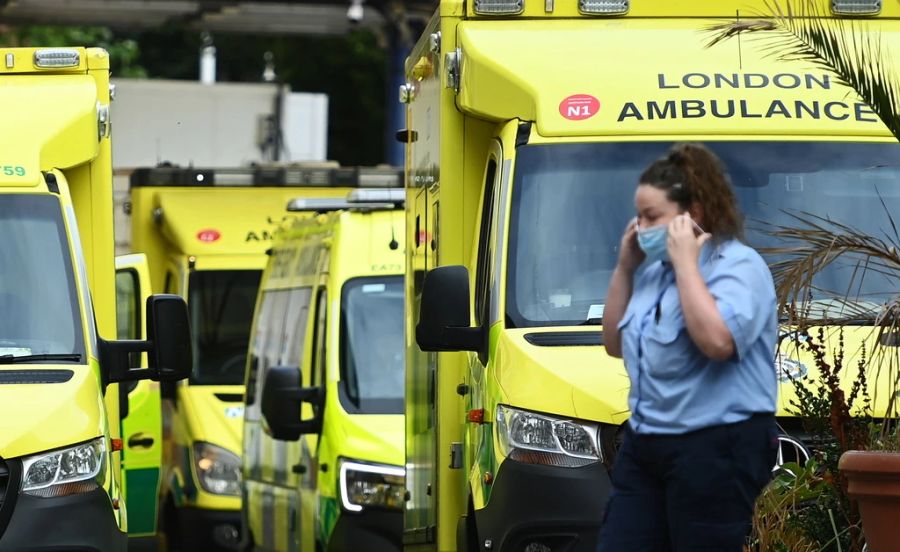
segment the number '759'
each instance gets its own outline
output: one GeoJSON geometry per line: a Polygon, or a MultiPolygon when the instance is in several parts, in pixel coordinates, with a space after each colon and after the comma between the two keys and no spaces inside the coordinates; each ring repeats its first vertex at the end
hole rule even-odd
{"type": "Polygon", "coordinates": [[[23,166],[15,166],[6,165],[2,166],[4,176],[25,176],[26,172],[23,166]]]}

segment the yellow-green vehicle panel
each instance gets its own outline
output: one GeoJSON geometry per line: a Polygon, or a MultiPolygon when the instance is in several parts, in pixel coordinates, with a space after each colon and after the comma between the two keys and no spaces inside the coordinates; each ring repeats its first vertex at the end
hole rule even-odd
{"type": "Polygon", "coordinates": [[[251,178],[260,174],[243,169],[197,169],[159,168],[136,170],[131,179],[132,249],[147,254],[154,288],[181,295],[187,300],[195,339],[193,373],[187,381],[162,386],[163,438],[161,489],[162,526],[168,540],[182,547],[225,548],[235,545],[239,539],[241,502],[238,486],[244,407],[243,376],[251,319],[259,281],[274,236],[280,227],[299,217],[287,211],[288,202],[299,197],[312,198],[342,197],[348,190],[334,185],[311,186],[300,178],[308,173],[292,176],[298,185],[285,185],[283,181],[263,185],[251,179],[234,186],[234,176],[251,178]],[[201,477],[201,465],[226,470],[228,482],[201,477]],[[228,175],[232,185],[221,185],[228,175]]]}
{"type": "MultiPolygon", "coordinates": [[[[124,492],[129,509],[129,537],[148,537],[154,535],[157,529],[158,501],[162,447],[161,403],[158,382],[144,381],[122,384],[120,388],[120,401],[123,443],[123,467],[125,471],[124,492]]],[[[146,339],[146,303],[151,294],[148,264],[144,254],[116,256],[117,326],[117,339],[146,339]]],[[[139,367],[147,364],[146,354],[139,356],[139,367]]]]}
{"type": "MultiPolygon", "coordinates": [[[[618,431],[628,417],[628,379],[621,362],[604,354],[600,321],[607,277],[617,257],[618,238],[633,212],[632,194],[641,170],[676,140],[704,141],[726,161],[747,217],[785,222],[776,209],[807,210],[853,224],[878,219],[898,208],[895,142],[867,106],[823,71],[800,62],[778,62],[765,55],[755,41],[731,41],[709,49],[707,28],[740,12],[766,11],[761,2],[631,2],[628,13],[609,18],[579,14],[577,4],[528,3],[521,14],[479,15],[473,2],[443,1],[407,61],[407,82],[402,91],[412,138],[407,144],[407,354],[406,435],[408,500],[404,517],[405,550],[478,550],[518,550],[530,545],[593,551],[618,431]],[[478,345],[444,345],[425,353],[415,338],[428,272],[448,264],[466,267],[469,293],[468,315],[479,336],[478,345]],[[548,457],[511,450],[504,428],[511,419],[558,425],[593,438],[592,464],[564,453],[548,457]]],[[[778,416],[794,430],[790,405],[796,394],[784,371],[816,377],[815,363],[808,351],[787,351],[774,364],[781,380],[778,416]]],[[[887,46],[900,48],[900,11],[885,4],[879,16],[859,20],[860,31],[878,31],[887,46]]],[[[864,324],[844,332],[845,366],[853,366],[873,344],[871,326],[864,324]]],[[[870,379],[873,415],[883,416],[892,388],[885,372],[870,379]]],[[[860,292],[871,307],[884,294],[870,278],[860,292]]],[[[751,244],[768,245],[760,231],[750,228],[751,244]]],[[[846,283],[848,272],[830,274],[833,287],[846,283]]],[[[836,330],[828,328],[829,350],[837,345],[836,330]]],[[[831,14],[831,3],[821,2],[822,13],[831,14]]],[[[842,374],[849,389],[853,369],[842,374]]]]}
{"type": "Polygon", "coordinates": [[[0,549],[87,549],[124,551],[127,545],[127,506],[123,495],[119,382],[176,377],[178,371],[165,371],[168,361],[190,351],[176,344],[187,324],[182,302],[154,296],[147,324],[168,323],[170,333],[153,341],[117,341],[112,182],[109,113],[109,65],[107,52],[96,48],[0,48],[5,63],[0,72],[0,102],[4,132],[0,133],[0,144],[4,157],[0,164],[0,276],[0,410],[0,497],[0,549]],[[124,359],[142,350],[149,353],[150,369],[128,366],[124,359]],[[50,519],[54,530],[45,530],[50,519]]]}
{"type": "Polygon", "coordinates": [[[244,511],[249,542],[259,550],[303,550],[398,549],[404,456],[402,402],[402,311],[403,215],[400,211],[350,212],[327,214],[286,227],[275,245],[263,278],[255,316],[247,380],[248,390],[244,445],[244,511]],[[272,438],[261,405],[265,379],[276,365],[299,369],[303,387],[322,387],[325,401],[317,414],[307,402],[293,414],[303,421],[319,417],[317,429],[300,435],[298,442],[272,438]],[[394,501],[383,507],[354,505],[342,487],[354,470],[379,469],[393,479],[394,501]],[[366,352],[385,373],[358,372],[358,404],[352,397],[354,371],[347,372],[347,358],[366,352]],[[370,336],[374,330],[385,339],[379,350],[375,342],[358,341],[365,348],[352,354],[358,335],[370,336]],[[355,310],[365,294],[382,307],[378,312],[355,310]],[[278,320],[284,320],[284,340],[278,320]]]}

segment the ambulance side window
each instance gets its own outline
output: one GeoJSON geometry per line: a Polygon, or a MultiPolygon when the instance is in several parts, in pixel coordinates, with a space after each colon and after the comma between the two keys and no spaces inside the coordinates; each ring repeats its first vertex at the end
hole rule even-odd
{"type": "Polygon", "coordinates": [[[302,360],[304,356],[304,350],[312,291],[310,287],[290,289],[288,299],[289,305],[286,313],[285,340],[280,363],[284,366],[302,366],[302,360]]]}
{"type": "Polygon", "coordinates": [[[261,382],[259,376],[260,365],[268,339],[270,339],[271,329],[270,331],[272,305],[275,295],[269,291],[264,291],[260,308],[257,316],[255,334],[250,341],[250,355],[246,391],[246,405],[254,404],[256,396],[261,394],[261,382]]]}
{"type": "Polygon", "coordinates": [[[316,386],[325,381],[326,359],[327,327],[327,290],[322,286],[318,291],[316,306],[314,334],[314,345],[311,367],[311,386],[316,386]]]}
{"type": "Polygon", "coordinates": [[[482,212],[480,224],[475,289],[475,311],[476,325],[481,326],[488,323],[489,315],[488,309],[490,304],[489,297],[491,248],[494,244],[490,243],[491,229],[491,223],[493,219],[494,191],[494,184],[497,165],[496,159],[491,157],[488,162],[485,179],[482,212]]]}
{"type": "Polygon", "coordinates": [[[117,340],[135,340],[141,338],[140,301],[141,296],[137,273],[135,270],[129,268],[116,271],[117,340]]]}

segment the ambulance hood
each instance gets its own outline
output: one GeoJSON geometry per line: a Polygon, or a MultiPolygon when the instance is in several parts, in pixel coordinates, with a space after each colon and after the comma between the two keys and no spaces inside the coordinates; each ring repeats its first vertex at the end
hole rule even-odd
{"type": "Polygon", "coordinates": [[[100,383],[97,379],[98,370],[85,365],[40,366],[29,365],[0,366],[0,458],[12,458],[44,452],[89,440],[105,434],[105,422],[106,416],[102,399],[97,392],[100,383]]]}
{"type": "Polygon", "coordinates": [[[512,406],[528,405],[528,409],[562,416],[618,424],[628,418],[627,396],[629,387],[629,379],[621,360],[609,357],[602,346],[579,346],[562,344],[574,336],[587,337],[582,342],[597,341],[598,330],[573,329],[569,328],[531,328],[500,331],[493,365],[497,371],[497,378],[502,394],[501,401],[512,406]]]}
{"type": "Polygon", "coordinates": [[[191,385],[183,388],[180,396],[183,400],[179,407],[186,410],[194,441],[205,441],[224,448],[240,456],[242,446],[244,404],[243,399],[243,386],[211,386],[191,385]]]}

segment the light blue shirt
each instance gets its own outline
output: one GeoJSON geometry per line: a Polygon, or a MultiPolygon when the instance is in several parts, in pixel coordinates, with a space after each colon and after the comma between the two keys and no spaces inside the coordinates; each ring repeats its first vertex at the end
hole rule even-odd
{"type": "Polygon", "coordinates": [[[706,356],[696,347],[687,330],[671,264],[658,261],[646,267],[639,275],[625,313],[619,325],[625,365],[631,381],[629,400],[631,430],[643,434],[680,434],[711,426],[743,421],[756,413],[773,413],[776,407],[777,380],[774,362],[778,325],[774,285],[769,267],[756,251],[735,239],[716,244],[708,242],[702,249],[699,261],[701,274],[735,343],[735,355],[726,361],[715,361],[706,356]]]}

